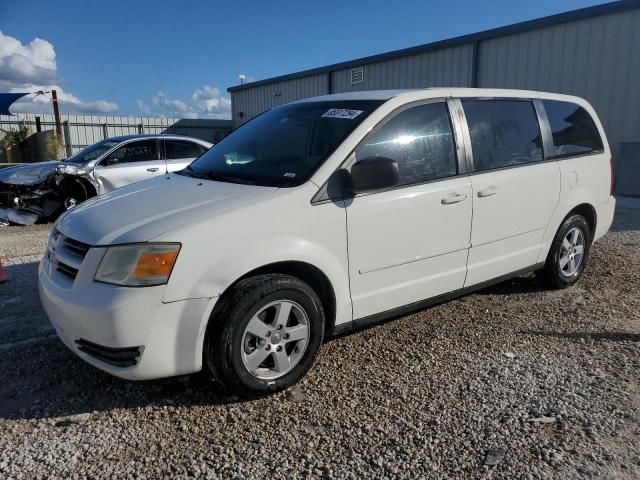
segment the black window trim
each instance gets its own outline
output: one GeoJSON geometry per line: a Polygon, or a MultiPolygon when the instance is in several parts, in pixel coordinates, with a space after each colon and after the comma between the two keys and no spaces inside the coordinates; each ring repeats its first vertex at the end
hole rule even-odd
{"type": "MultiPolygon", "coordinates": [[[[541,100],[535,97],[510,97],[506,96],[492,97],[458,97],[454,98],[460,102],[460,108],[464,111],[462,105],[462,101],[520,101],[532,103],[542,140],[542,150],[543,156],[542,160],[514,165],[505,166],[492,169],[476,171],[473,156],[470,133],[466,116],[461,124],[465,141],[468,146],[468,156],[470,164],[469,176],[473,176],[517,168],[529,167],[556,161],[556,160],[547,156],[547,152],[553,151],[550,129],[546,115],[541,116],[536,102],[541,100]]],[[[545,110],[540,106],[543,112],[545,110]]]]}
{"type": "Polygon", "coordinates": [[[165,158],[163,158],[163,153],[161,149],[160,141],[160,137],[136,137],[123,141],[115,146],[109,151],[104,154],[96,164],[96,167],[100,166],[104,168],[108,166],[103,164],[111,155],[119,149],[131,143],[143,141],[154,141],[155,145],[155,153],[156,158],[150,160],[146,160],[137,162],[127,162],[123,163],[123,165],[144,163],[150,161],[165,161],[165,158]]]}
{"type": "MultiPolygon", "coordinates": [[[[597,124],[591,113],[581,105],[568,99],[541,98],[538,99],[539,109],[546,124],[548,137],[547,141],[549,144],[549,152],[554,152],[548,156],[549,160],[559,161],[563,160],[604,154],[606,152],[603,134],[597,124]],[[543,101],[551,101],[571,104],[583,109],[589,116],[595,127],[599,137],[602,148],[598,150],[593,150],[589,152],[579,153],[571,153],[559,155],[555,153],[555,146],[553,142],[553,137],[549,120],[543,101]]],[[[539,110],[537,106],[535,110],[539,110]]]]}
{"type": "Polygon", "coordinates": [[[469,172],[468,158],[464,140],[460,136],[464,136],[458,110],[450,97],[436,97],[409,102],[398,107],[389,113],[366,133],[311,199],[311,204],[315,205],[346,200],[401,189],[450,180],[456,178],[467,176],[469,172]],[[375,134],[389,121],[402,112],[411,108],[436,103],[445,103],[453,136],[454,150],[456,157],[456,174],[440,178],[418,181],[406,184],[398,185],[387,188],[358,193],[354,195],[347,195],[342,191],[342,195],[330,197],[328,191],[328,184],[340,170],[347,170],[355,161],[355,152],[370,136],[375,134]]]}
{"type": "Polygon", "coordinates": [[[198,158],[204,153],[208,150],[205,146],[187,137],[183,138],[177,137],[161,137],[159,138],[161,149],[161,159],[166,161],[171,160],[180,160],[184,158],[191,158],[189,157],[182,157],[175,159],[169,159],[167,156],[166,141],[173,141],[186,142],[193,145],[197,146],[200,152],[195,158],[194,156],[194,161],[198,158]]]}

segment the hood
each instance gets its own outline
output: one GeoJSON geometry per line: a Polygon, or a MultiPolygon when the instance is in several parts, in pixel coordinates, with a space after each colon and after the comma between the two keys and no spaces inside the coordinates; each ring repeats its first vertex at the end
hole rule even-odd
{"type": "Polygon", "coordinates": [[[58,220],[57,227],[63,234],[81,242],[93,245],[105,245],[147,241],[167,231],[188,223],[245,205],[259,201],[276,191],[276,187],[264,187],[228,183],[205,180],[174,174],[157,177],[121,188],[102,196],[93,198],[70,210],[58,220]]]}
{"type": "Polygon", "coordinates": [[[0,169],[0,182],[7,184],[18,185],[36,185],[42,182],[52,175],[58,172],[59,165],[64,165],[64,163],[57,161],[48,161],[31,164],[12,166],[0,169]]]}

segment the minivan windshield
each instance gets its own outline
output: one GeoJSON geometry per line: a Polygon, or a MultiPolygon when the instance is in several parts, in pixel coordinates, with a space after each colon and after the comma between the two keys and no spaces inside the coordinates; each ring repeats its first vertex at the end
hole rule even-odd
{"type": "Polygon", "coordinates": [[[253,119],[218,143],[196,160],[180,174],[221,181],[269,186],[286,187],[299,185],[306,181],[355,128],[384,101],[377,100],[313,101],[286,105],[274,108],[253,119]]]}
{"type": "Polygon", "coordinates": [[[120,142],[108,139],[99,142],[84,149],[65,160],[67,162],[79,164],[86,164],[96,159],[113,147],[119,144],[120,142]]]}

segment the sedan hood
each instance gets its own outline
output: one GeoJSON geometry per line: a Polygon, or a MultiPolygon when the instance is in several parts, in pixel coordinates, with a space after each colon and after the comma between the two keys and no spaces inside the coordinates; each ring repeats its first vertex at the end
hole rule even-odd
{"type": "Polygon", "coordinates": [[[69,211],[60,218],[57,224],[58,231],[76,240],[95,246],[147,241],[167,231],[188,223],[245,205],[257,202],[276,191],[276,187],[264,187],[203,180],[175,174],[161,176],[121,188],[102,196],[92,199],[69,211]]]}
{"type": "Polygon", "coordinates": [[[58,161],[48,161],[31,164],[12,166],[0,169],[0,182],[13,185],[36,185],[41,183],[51,175],[56,174],[61,163],[58,161]]]}

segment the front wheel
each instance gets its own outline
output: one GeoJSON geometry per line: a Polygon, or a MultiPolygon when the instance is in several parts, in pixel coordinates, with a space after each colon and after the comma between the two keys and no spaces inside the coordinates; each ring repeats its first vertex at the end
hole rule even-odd
{"type": "Polygon", "coordinates": [[[545,283],[554,288],[565,288],[577,282],[584,270],[589,255],[592,238],[590,229],[586,220],[583,216],[576,214],[568,217],[560,227],[555,237],[546,260],[545,267],[537,273],[545,283]]]}
{"type": "Polygon", "coordinates": [[[223,297],[208,328],[204,349],[205,365],[211,375],[231,390],[243,396],[249,396],[282,390],[296,383],[311,368],[321,345],[324,333],[324,314],[321,302],[314,290],[298,278],[279,274],[267,274],[242,280],[223,297]]]}

